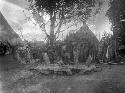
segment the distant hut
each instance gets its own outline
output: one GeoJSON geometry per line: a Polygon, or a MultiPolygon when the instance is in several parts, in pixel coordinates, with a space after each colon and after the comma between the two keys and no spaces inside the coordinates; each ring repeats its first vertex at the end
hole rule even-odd
{"type": "Polygon", "coordinates": [[[1,12],[0,13],[0,54],[5,54],[8,47],[12,47],[11,48],[18,45],[22,43],[22,41],[18,34],[16,33],[8,23],[7,21],[1,12]]]}
{"type": "Polygon", "coordinates": [[[74,58],[74,62],[75,60],[81,63],[87,62],[86,61],[91,54],[92,59],[95,60],[97,54],[99,41],[98,40],[94,34],[89,28],[87,25],[83,25],[85,26],[82,26],[79,30],[74,33],[70,32],[72,33],[69,33],[69,36],[68,34],[65,40],[65,43],[66,41],[68,46],[69,46],[70,53],[72,57],[70,58],[72,59],[74,58]],[[75,54],[79,57],[73,57],[75,56],[75,54]],[[74,53],[73,53],[74,51],[74,49],[76,53],[74,53]],[[78,58],[78,60],[76,59],[78,58]]]}

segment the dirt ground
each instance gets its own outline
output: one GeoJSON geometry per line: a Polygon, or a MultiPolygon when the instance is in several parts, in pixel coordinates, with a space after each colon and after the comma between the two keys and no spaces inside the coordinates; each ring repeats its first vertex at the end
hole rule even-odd
{"type": "Polygon", "coordinates": [[[25,69],[23,65],[19,67],[18,67],[13,63],[11,62],[11,66],[4,64],[7,63],[6,61],[13,61],[13,60],[6,58],[7,60],[0,58],[0,62],[1,62],[5,61],[4,63],[1,63],[0,76],[0,87],[1,91],[0,93],[125,93],[125,65],[108,65],[102,66],[103,68],[104,69],[100,72],[95,72],[90,74],[84,75],[63,76],[61,74],[60,76],[54,75],[41,75],[43,74],[36,72],[38,71],[32,71],[32,72],[25,69]],[[15,65],[16,67],[13,66],[15,65]]]}

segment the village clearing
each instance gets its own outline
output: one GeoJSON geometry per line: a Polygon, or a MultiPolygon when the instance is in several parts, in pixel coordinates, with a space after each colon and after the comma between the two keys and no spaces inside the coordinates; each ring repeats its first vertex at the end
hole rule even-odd
{"type": "Polygon", "coordinates": [[[99,66],[103,69],[101,71],[93,72],[85,74],[77,74],[69,76],[65,75],[50,75],[52,74],[44,75],[42,74],[37,71],[30,71],[26,69],[26,66],[22,65],[21,64],[19,68],[15,63],[16,62],[9,62],[14,60],[11,59],[7,60],[7,58],[3,57],[4,58],[0,58],[0,61],[7,61],[12,64],[10,65],[9,63],[5,68],[4,64],[1,64],[1,73],[0,79],[1,87],[0,85],[1,93],[125,93],[125,66],[123,65],[101,65],[99,66]],[[2,69],[3,66],[4,69],[2,69]],[[13,66],[15,65],[16,67],[13,66]],[[10,68],[7,68],[8,67],[10,68]]]}

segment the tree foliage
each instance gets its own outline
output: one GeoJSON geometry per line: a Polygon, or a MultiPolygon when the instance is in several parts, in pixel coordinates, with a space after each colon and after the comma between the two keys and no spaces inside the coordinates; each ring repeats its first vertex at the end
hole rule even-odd
{"type": "Polygon", "coordinates": [[[118,51],[117,52],[118,48],[118,47],[125,44],[124,40],[125,38],[125,30],[124,32],[125,26],[125,1],[123,0],[111,0],[110,3],[110,7],[107,13],[107,17],[108,15],[110,22],[111,20],[112,26],[113,35],[115,42],[114,46],[115,44],[115,54],[117,57],[118,51]]]}
{"type": "Polygon", "coordinates": [[[64,24],[69,23],[75,24],[71,26],[73,26],[77,24],[77,23],[81,21],[84,22],[87,20],[90,15],[90,13],[95,4],[95,0],[28,0],[26,1],[30,2],[29,10],[32,10],[33,17],[37,22],[42,30],[43,31],[44,31],[47,37],[50,42],[51,43],[52,43],[58,38],[59,34],[59,33],[63,32],[62,27],[64,27],[64,24]],[[50,30],[49,32],[51,33],[46,33],[49,31],[46,31],[46,27],[45,27],[48,22],[50,23],[50,30]],[[45,23],[45,21],[43,17],[45,14],[49,16],[49,21],[45,23]]]}
{"type": "MultiPolygon", "coordinates": [[[[61,11],[59,10],[62,10],[62,7],[64,9],[63,12],[63,14],[60,14],[63,16],[69,12],[73,11],[70,9],[73,8],[75,4],[78,4],[79,9],[81,9],[83,6],[83,8],[86,7],[90,7],[91,6],[92,7],[93,6],[95,1],[93,0],[45,0],[47,1],[43,0],[28,0],[29,2],[34,3],[34,4],[39,12],[42,12],[40,11],[44,10],[49,14],[51,15],[55,13],[56,11],[56,13],[61,11]]],[[[30,6],[33,7],[35,6],[30,6]]]]}
{"type": "Polygon", "coordinates": [[[125,44],[124,43],[124,37],[125,33],[124,35],[125,23],[125,1],[123,0],[114,0],[110,2],[111,7],[109,9],[107,13],[107,15],[109,18],[112,24],[112,28],[113,32],[117,39],[118,40],[123,41],[121,43],[125,44]]]}

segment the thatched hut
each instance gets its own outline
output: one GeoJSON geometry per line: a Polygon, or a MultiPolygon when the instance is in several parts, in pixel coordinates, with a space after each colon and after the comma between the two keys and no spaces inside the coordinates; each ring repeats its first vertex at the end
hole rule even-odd
{"type": "Polygon", "coordinates": [[[11,48],[18,45],[22,43],[22,41],[18,34],[16,33],[8,23],[7,21],[1,12],[0,13],[0,54],[5,54],[6,51],[8,47],[12,47],[11,48]]]}
{"type": "Polygon", "coordinates": [[[78,56],[78,62],[86,62],[86,61],[90,54],[92,57],[94,61],[95,59],[97,54],[99,41],[98,40],[94,34],[89,28],[87,25],[83,25],[85,26],[82,26],[79,30],[74,33],[70,32],[72,33],[69,33],[69,36],[68,34],[65,40],[66,43],[67,41],[67,45],[70,47],[66,50],[70,50],[70,53],[72,57],[71,58],[71,59],[75,58],[72,56],[74,56],[73,54],[74,48],[77,53],[74,54],[78,54],[75,56],[78,56]]]}

